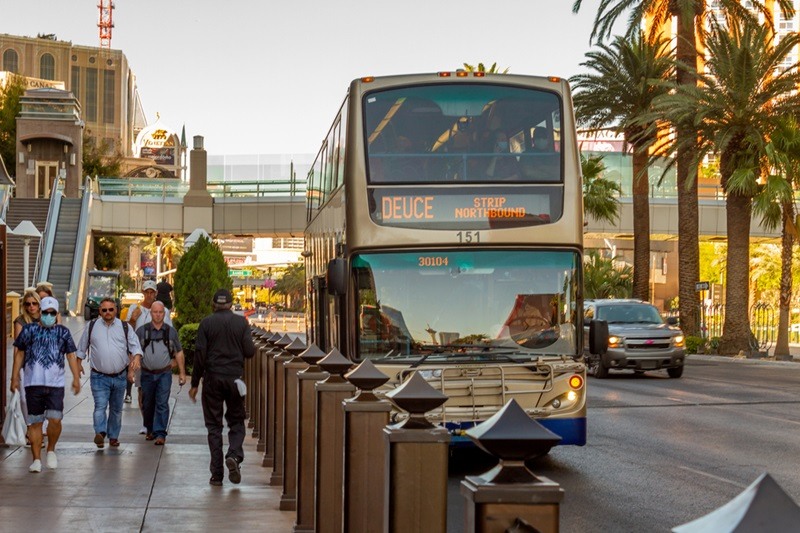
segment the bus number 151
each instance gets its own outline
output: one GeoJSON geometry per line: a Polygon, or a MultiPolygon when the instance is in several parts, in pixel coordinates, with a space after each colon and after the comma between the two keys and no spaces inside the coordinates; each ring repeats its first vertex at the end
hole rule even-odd
{"type": "Polygon", "coordinates": [[[480,241],[480,231],[458,231],[456,235],[460,243],[464,244],[479,243],[480,241]]]}

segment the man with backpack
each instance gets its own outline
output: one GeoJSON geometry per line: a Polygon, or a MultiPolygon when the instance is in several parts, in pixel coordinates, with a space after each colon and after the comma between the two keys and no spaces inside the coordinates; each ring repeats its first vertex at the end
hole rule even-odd
{"type": "Polygon", "coordinates": [[[154,301],[150,308],[151,321],[138,328],[136,332],[142,348],[141,375],[142,411],[147,440],[155,440],[154,445],[165,445],[169,415],[169,399],[172,383],[172,370],[177,366],[179,373],[179,383],[182,387],[186,382],[185,363],[181,345],[176,330],[165,322],[166,308],[162,302],[154,301]]]}
{"type": "Polygon", "coordinates": [[[78,345],[78,358],[82,360],[88,356],[91,368],[90,383],[95,406],[93,420],[95,434],[94,441],[98,448],[104,448],[106,436],[111,447],[118,447],[122,421],[122,411],[127,380],[132,380],[141,360],[141,350],[139,342],[132,328],[126,323],[116,317],[117,310],[115,299],[105,298],[100,302],[98,318],[91,321],[85,329],[78,345]]]}

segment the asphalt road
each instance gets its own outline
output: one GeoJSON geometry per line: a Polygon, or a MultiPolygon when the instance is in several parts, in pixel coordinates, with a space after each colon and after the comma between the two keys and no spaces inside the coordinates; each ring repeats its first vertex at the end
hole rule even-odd
{"type": "MultiPolygon", "coordinates": [[[[588,443],[585,447],[558,447],[532,465],[534,472],[558,482],[566,492],[560,510],[561,530],[567,532],[662,532],[707,514],[734,498],[764,472],[768,472],[796,502],[800,500],[800,363],[739,360],[709,356],[692,356],[682,379],[669,379],[664,372],[612,374],[608,380],[589,378],[588,443]]],[[[483,472],[493,464],[475,454],[456,456],[451,462],[448,510],[448,531],[463,531],[463,501],[458,488],[463,475],[483,472]]]]}

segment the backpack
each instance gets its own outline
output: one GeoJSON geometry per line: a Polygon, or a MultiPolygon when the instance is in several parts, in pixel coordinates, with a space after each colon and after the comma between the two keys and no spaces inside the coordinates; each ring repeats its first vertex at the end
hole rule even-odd
{"type": "MultiPolygon", "coordinates": [[[[171,344],[170,339],[170,326],[166,322],[162,324],[162,339],[156,339],[162,341],[167,348],[170,358],[174,360],[174,348],[171,344]]],[[[144,325],[144,333],[145,337],[142,346],[142,352],[144,352],[151,342],[152,322],[149,322],[144,325]]]]}
{"type": "MultiPolygon", "coordinates": [[[[101,319],[98,317],[91,321],[89,325],[87,344],[87,353],[89,353],[91,348],[91,338],[92,332],[96,322],[101,319]]],[[[123,320],[122,322],[125,339],[127,345],[128,339],[129,324],[123,320]]]]}

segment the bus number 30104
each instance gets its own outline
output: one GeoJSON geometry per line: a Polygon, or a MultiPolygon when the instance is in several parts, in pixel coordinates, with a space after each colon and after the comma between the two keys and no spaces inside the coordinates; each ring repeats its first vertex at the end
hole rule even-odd
{"type": "Polygon", "coordinates": [[[465,244],[478,243],[480,242],[480,231],[460,231],[456,233],[459,243],[465,244]]]}

